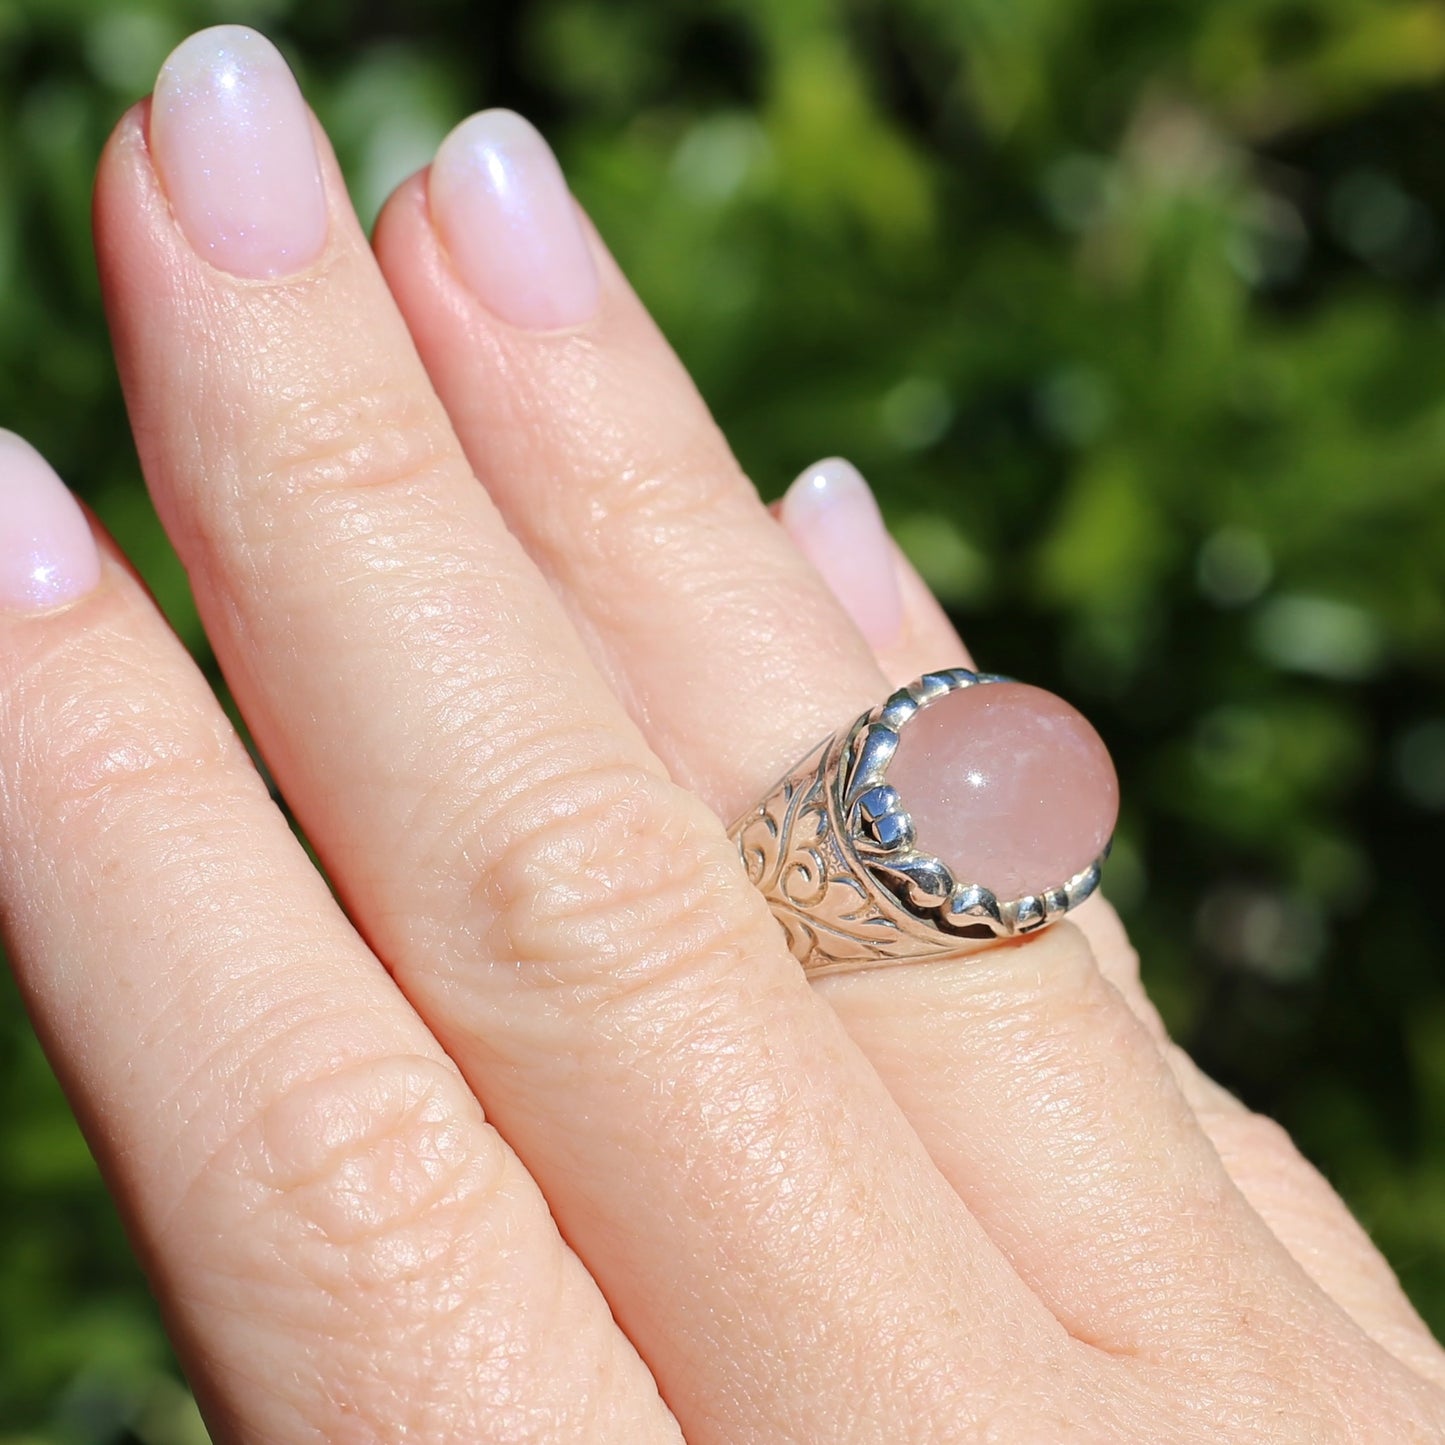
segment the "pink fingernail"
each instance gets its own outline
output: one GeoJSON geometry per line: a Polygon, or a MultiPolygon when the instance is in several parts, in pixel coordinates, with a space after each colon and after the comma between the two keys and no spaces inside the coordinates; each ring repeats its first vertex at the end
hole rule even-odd
{"type": "Polygon", "coordinates": [[[454,129],[442,143],[429,173],[429,201],[434,224],[458,272],[477,297],[501,319],[519,327],[541,330],[578,326],[594,315],[600,294],[596,268],[562,172],[550,148],[532,125],[513,111],[491,110],[470,117],[454,129]]]}
{"type": "Polygon", "coordinates": [[[821,575],[872,646],[885,649],[897,642],[902,628],[903,609],[894,556],[884,522],[870,488],[856,468],[840,458],[820,462],[801,474],[791,485],[781,503],[780,518],[785,529],[821,575]]]}
{"type": "Polygon", "coordinates": [[[291,71],[273,44],[254,31],[229,24],[200,31],[175,48],[160,70],[152,101],[148,136],[156,168],[180,226],[195,249],[218,268],[244,278],[280,277],[304,268],[320,255],[326,240],[328,221],[324,190],[308,111],[291,71]]]}
{"type": "Polygon", "coordinates": [[[26,441],[11,432],[0,430],[0,606],[33,613],[74,601],[95,587],[100,577],[100,558],[89,524],[78,503],[46,461],[26,441]]]}

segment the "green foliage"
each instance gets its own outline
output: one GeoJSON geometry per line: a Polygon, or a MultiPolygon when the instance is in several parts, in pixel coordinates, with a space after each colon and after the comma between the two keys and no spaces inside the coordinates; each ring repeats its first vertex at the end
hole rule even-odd
{"type": "MultiPolygon", "coordinates": [[[[257,22],[285,47],[337,143],[364,218],[469,107],[508,103],[537,117],[557,144],[577,191],[688,363],[759,486],[771,494],[818,454],[848,454],[874,480],[895,530],[962,623],[982,663],[1061,689],[1095,718],[1120,760],[1127,810],[1108,885],[1140,943],[1150,984],[1181,1039],[1228,1085],[1284,1120],[1351,1200],[1436,1328],[1445,1328],[1445,984],[1434,877],[1445,791],[1445,254],[1442,250],[1445,12],[1430,0],[922,0],[735,0],[707,7],[587,0],[478,5],[430,0],[390,8],[324,0],[252,0],[224,11],[202,0],[0,0],[0,419],[43,447],[119,535],[185,639],[205,656],[184,580],[143,497],[105,342],[88,239],[89,178],[108,127],[183,33],[222,18],[257,22]]],[[[0,1025],[0,1223],[0,1441],[201,1440],[193,1411],[168,1374],[161,1335],[81,1142],[10,994],[0,1025]]]]}

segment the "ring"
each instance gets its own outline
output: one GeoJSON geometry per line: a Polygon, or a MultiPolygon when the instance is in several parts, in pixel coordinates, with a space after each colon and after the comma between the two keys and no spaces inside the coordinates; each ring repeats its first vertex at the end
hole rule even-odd
{"type": "Polygon", "coordinates": [[[1096,891],[1117,814],[1117,781],[1105,745],[1084,718],[1054,695],[998,676],[955,669],[926,674],[818,745],[730,830],[751,882],[763,893],[807,974],[815,976],[972,952],[993,942],[1044,929],[1096,891]]]}

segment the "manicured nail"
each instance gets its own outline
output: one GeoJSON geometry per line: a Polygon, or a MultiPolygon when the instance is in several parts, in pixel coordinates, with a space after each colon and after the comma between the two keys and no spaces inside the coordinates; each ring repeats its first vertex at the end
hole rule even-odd
{"type": "Polygon", "coordinates": [[[800,474],[783,497],[779,517],[785,529],[821,575],[872,646],[885,649],[898,642],[903,620],[902,600],[892,547],[881,515],[870,488],[855,467],[840,458],[822,461],[800,474]]]}
{"type": "Polygon", "coordinates": [[[454,129],[442,143],[429,173],[429,200],[433,221],[456,269],[478,299],[503,320],[519,327],[541,330],[572,327],[587,321],[596,310],[600,293],[596,268],[562,172],[550,148],[530,122],[508,110],[491,110],[472,116],[454,129]]]}
{"type": "Polygon", "coordinates": [[[273,44],[251,29],[228,25],[200,31],[175,48],[160,70],[153,96],[148,137],[154,162],[178,222],[194,248],[216,267],[243,278],[288,276],[316,260],[325,244],[328,220],[324,190],[308,111],[291,71],[273,44]]]}
{"type": "Polygon", "coordinates": [[[26,612],[47,610],[80,598],[97,584],[100,574],[100,558],[89,524],[76,500],[41,455],[18,435],[0,429],[0,606],[26,612]]]}

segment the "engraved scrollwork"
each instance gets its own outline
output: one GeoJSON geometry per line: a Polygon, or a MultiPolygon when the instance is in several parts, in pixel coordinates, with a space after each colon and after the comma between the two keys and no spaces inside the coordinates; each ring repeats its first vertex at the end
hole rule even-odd
{"type": "Polygon", "coordinates": [[[811,753],[763,802],[732,829],[750,879],[761,890],[787,934],[791,948],[800,958],[825,957],[863,964],[898,944],[899,922],[880,911],[839,830],[830,784],[835,774],[836,739],[830,738],[811,753]]]}

